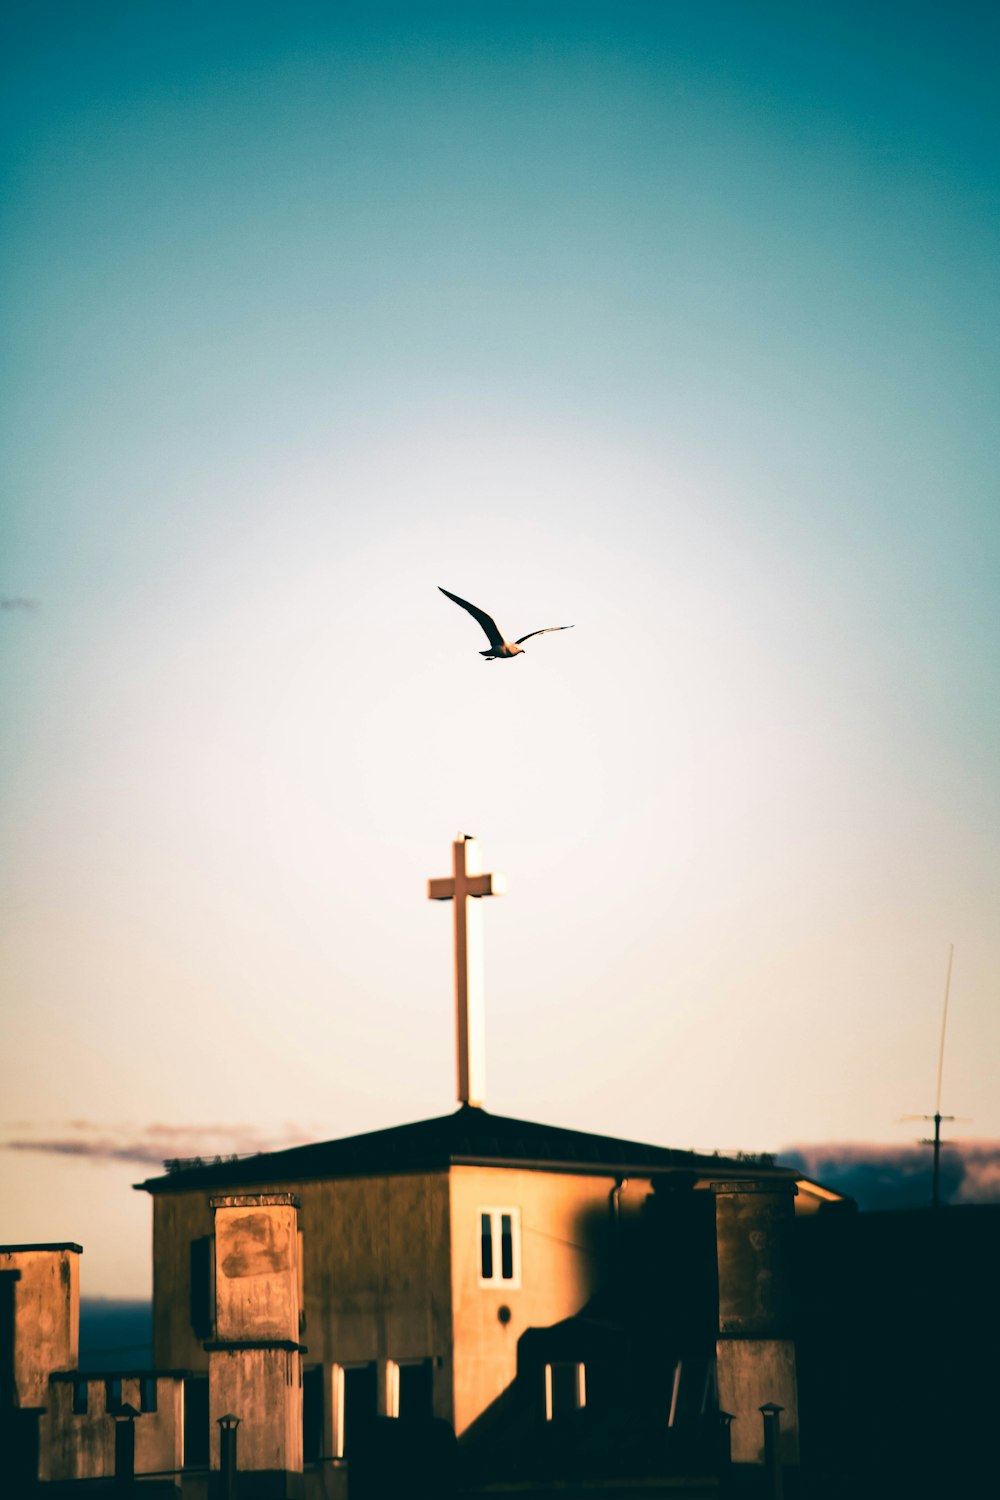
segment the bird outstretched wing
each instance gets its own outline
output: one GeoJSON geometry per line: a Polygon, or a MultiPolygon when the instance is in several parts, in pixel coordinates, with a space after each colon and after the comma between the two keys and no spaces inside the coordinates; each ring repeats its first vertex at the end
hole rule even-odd
{"type": "Polygon", "coordinates": [[[442,587],[438,586],[442,593],[473,616],[481,626],[494,649],[499,650],[504,644],[504,640],[494,620],[484,611],[467,601],[455,595],[442,587]]]}
{"type": "Polygon", "coordinates": [[[520,645],[525,641],[536,635],[573,628],[573,625],[567,625],[556,627],[546,627],[529,633],[522,637],[518,638],[515,644],[520,645]]]}

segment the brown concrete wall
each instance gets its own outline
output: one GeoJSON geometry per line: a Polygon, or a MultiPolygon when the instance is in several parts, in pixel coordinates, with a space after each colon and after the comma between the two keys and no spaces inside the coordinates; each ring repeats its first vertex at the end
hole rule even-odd
{"type": "Polygon", "coordinates": [[[153,1200],[153,1362],[155,1367],[208,1372],[208,1356],[190,1323],[191,1273],[190,1248],[192,1241],[214,1233],[214,1213],[210,1205],[211,1192],[155,1196],[153,1200]]]}
{"type": "Polygon", "coordinates": [[[783,1464],[798,1463],[798,1430],[795,1346],[789,1339],[719,1339],[717,1347],[717,1375],[719,1408],[734,1415],[730,1431],[733,1463],[759,1464],[764,1462],[763,1421],[759,1408],[766,1403],[776,1403],[784,1408],[781,1414],[781,1453],[783,1464]]]}
{"type": "Polygon", "coordinates": [[[104,1377],[88,1380],[88,1409],[86,1415],[74,1415],[72,1411],[73,1387],[71,1382],[53,1382],[49,1390],[47,1415],[42,1419],[40,1433],[40,1477],[49,1480],[63,1480],[100,1477],[114,1473],[114,1420],[107,1412],[104,1377]]]}
{"type": "MultiPolygon", "coordinates": [[[[260,1184],[259,1192],[293,1191],[300,1201],[304,1298],[300,1340],[307,1348],[306,1364],[433,1360],[435,1413],[464,1431],[515,1377],[517,1339],[526,1328],[555,1322],[578,1311],[596,1288],[608,1246],[608,1196],[615,1178],[489,1167],[456,1167],[450,1171],[298,1183],[260,1184]],[[521,1288],[479,1288],[479,1209],[517,1206],[521,1220],[521,1288]],[[506,1326],[496,1317],[502,1304],[512,1311],[506,1326]]],[[[159,1367],[207,1369],[208,1359],[190,1326],[190,1242],[213,1231],[209,1192],[163,1196],[154,1201],[154,1349],[159,1367]]],[[[628,1199],[638,1202],[649,1188],[634,1181],[628,1199]]]]}
{"type": "Polygon", "coordinates": [[[214,1197],[215,1237],[216,1339],[226,1341],[299,1340],[298,1205],[292,1194],[214,1197]]]}
{"type": "Polygon", "coordinates": [[[451,1289],[447,1175],[441,1172],[309,1183],[300,1186],[305,1321],[301,1339],[308,1347],[308,1362],[349,1364],[392,1359],[399,1362],[429,1358],[434,1361],[434,1402],[436,1415],[452,1421],[451,1356],[451,1289]]]}
{"type": "MultiPolygon", "coordinates": [[[[292,1192],[299,1198],[304,1320],[299,1338],[308,1348],[307,1364],[366,1363],[370,1361],[434,1359],[435,1413],[452,1421],[451,1356],[451,1288],[448,1177],[442,1172],[289,1184],[261,1184],[259,1191],[292,1192]]],[[[213,1233],[212,1197],[222,1196],[217,1190],[154,1197],[154,1361],[160,1368],[208,1369],[208,1357],[190,1325],[190,1247],[192,1240],[213,1233]]]]}
{"type": "Polygon", "coordinates": [[[54,1372],[76,1369],[78,1362],[79,1301],[79,1251],[65,1248],[41,1248],[36,1250],[0,1251],[0,1273],[17,1276],[14,1285],[14,1373],[18,1404],[23,1408],[45,1406],[47,1399],[49,1375],[54,1372]]]}
{"type": "Polygon", "coordinates": [[[237,1435],[239,1471],[302,1472],[302,1395],[300,1354],[289,1350],[248,1348],[212,1353],[209,1377],[211,1468],[218,1469],[220,1462],[220,1431],[217,1419],[230,1412],[242,1417],[237,1435]]]}
{"type": "Polygon", "coordinates": [[[749,1335],[780,1336],[789,1333],[791,1318],[791,1226],[794,1210],[791,1192],[756,1191],[716,1193],[719,1279],[719,1330],[724,1333],[749,1335]]]}
{"type": "MultiPolygon", "coordinates": [[[[53,1381],[48,1390],[46,1415],[42,1418],[40,1431],[41,1479],[55,1481],[107,1477],[114,1473],[115,1417],[106,1408],[106,1375],[87,1377],[87,1413],[73,1413],[73,1381],[53,1381]]],[[[183,1381],[175,1377],[161,1376],[156,1379],[157,1411],[142,1413],[135,1421],[135,1468],[137,1474],[178,1468],[182,1462],[183,1426],[183,1381]]],[[[122,1378],[122,1401],[140,1409],[140,1378],[122,1378]]]]}
{"type": "Polygon", "coordinates": [[[577,1312],[595,1291],[609,1247],[609,1194],[615,1178],[484,1167],[453,1167],[451,1174],[451,1247],[454,1318],[454,1424],[460,1436],[515,1378],[518,1337],[528,1328],[552,1324],[577,1312]],[[479,1287],[481,1209],[517,1207],[521,1226],[521,1287],[479,1287]],[[504,1305],[511,1311],[506,1324],[497,1315],[504,1305]]]}
{"type": "MultiPolygon", "coordinates": [[[[158,1377],[156,1382],[157,1396],[157,1412],[143,1413],[136,1422],[135,1463],[137,1473],[148,1473],[182,1467],[183,1460],[183,1380],[175,1377],[158,1377]]],[[[131,1403],[139,1406],[138,1399],[131,1403]]],[[[124,1399],[132,1400],[125,1394],[124,1399]]]]}
{"type": "Polygon", "coordinates": [[[741,1464],[763,1462],[763,1427],[759,1408],[768,1402],[782,1405],[782,1453],[785,1463],[798,1462],[798,1411],[795,1346],[790,1336],[792,1320],[791,1229],[793,1218],[793,1190],[765,1180],[757,1183],[716,1182],[711,1189],[715,1192],[719,1283],[719,1340],[717,1346],[717,1382],[720,1408],[734,1415],[731,1432],[733,1461],[741,1464]]]}

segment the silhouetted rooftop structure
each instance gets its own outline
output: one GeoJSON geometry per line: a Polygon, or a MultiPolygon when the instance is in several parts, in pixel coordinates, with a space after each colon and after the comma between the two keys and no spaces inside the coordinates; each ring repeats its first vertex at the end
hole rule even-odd
{"type": "Polygon", "coordinates": [[[155,1195],[203,1187],[369,1175],[390,1172],[447,1170],[451,1165],[485,1165],[585,1172],[643,1173],[685,1170],[703,1174],[800,1176],[794,1169],[773,1166],[769,1158],[731,1158],[663,1147],[496,1115],[478,1107],[464,1106],[447,1115],[325,1142],[234,1158],[212,1160],[194,1159],[169,1162],[167,1174],[135,1185],[155,1195]]]}

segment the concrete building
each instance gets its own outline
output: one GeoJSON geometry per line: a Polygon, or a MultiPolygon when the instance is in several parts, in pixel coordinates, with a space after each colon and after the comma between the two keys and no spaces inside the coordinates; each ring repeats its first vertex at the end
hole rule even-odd
{"type": "MultiPolygon", "coordinates": [[[[447,1422],[461,1438],[507,1390],[517,1374],[517,1342],[526,1330],[556,1324],[580,1312],[612,1276],[614,1214],[619,1236],[641,1216],[645,1200],[669,1181],[689,1192],[710,1193],[726,1177],[723,1265],[740,1258],[739,1226],[752,1204],[751,1239],[771,1243],[777,1231],[760,1217],[793,1200],[794,1173],[509,1119],[466,1105],[453,1115],[338,1141],[210,1165],[177,1163],[166,1175],[140,1185],[153,1199],[154,1362],[208,1374],[213,1339],[230,1336],[211,1324],[211,1309],[221,1295],[218,1252],[212,1246],[222,1194],[282,1195],[297,1204],[296,1264],[302,1300],[297,1331],[286,1320],[280,1336],[305,1344],[305,1376],[316,1391],[323,1429],[311,1427],[307,1447],[342,1457],[355,1424],[401,1413],[409,1402],[447,1422]]],[[[756,1284],[745,1287],[733,1275],[722,1338],[759,1336],[775,1321],[776,1292],[763,1304],[756,1284]],[[746,1317],[728,1313],[749,1298],[746,1317]]],[[[833,1194],[803,1182],[795,1200],[801,1212],[813,1211],[833,1194]]],[[[786,1384],[779,1390],[768,1386],[767,1400],[784,1394],[790,1414],[795,1405],[786,1384]]]]}
{"type": "Polygon", "coordinates": [[[0,1246],[0,1426],[5,1477],[13,1481],[13,1494],[25,1493],[35,1481],[52,1486],[114,1474],[119,1427],[125,1423],[134,1442],[134,1466],[137,1472],[152,1473],[176,1469],[183,1460],[184,1372],[123,1371],[101,1376],[81,1374],[78,1368],[79,1338],[79,1244],[65,1243],[0,1246]]]}
{"type": "Polygon", "coordinates": [[[834,1195],[775,1166],[699,1155],[509,1119],[466,1104],[452,1115],[356,1137],[230,1161],[174,1163],[166,1174],[138,1185],[153,1198],[154,1370],[84,1378],[76,1370],[79,1246],[9,1247],[0,1254],[12,1307],[15,1405],[37,1411],[38,1477],[51,1483],[114,1474],[116,1426],[133,1410],[136,1472],[170,1473],[195,1494],[205,1469],[220,1467],[220,1417],[238,1416],[240,1472],[256,1474],[261,1494],[342,1494],[352,1454],[364,1453],[390,1418],[414,1432],[436,1419],[490,1466],[513,1437],[553,1432],[569,1410],[594,1433],[613,1432],[629,1409],[650,1411],[649,1424],[678,1438],[675,1454],[657,1448],[649,1462],[662,1468],[692,1463],[692,1435],[710,1436],[717,1400],[732,1416],[733,1457],[754,1465],[762,1459],[760,1407],[770,1400],[783,1407],[784,1462],[797,1458],[797,1397],[782,1258],[791,1213],[814,1213],[834,1195]],[[605,1346],[593,1345],[594,1322],[604,1330],[605,1346]]]}
{"type": "Polygon", "coordinates": [[[793,1218],[827,1209],[839,1196],[764,1159],[725,1159],[508,1118],[486,1111],[479,900],[503,891],[502,877],[481,873],[473,840],[453,845],[453,875],[430,883],[430,898],[454,901],[457,1111],[442,1117],[328,1142],[242,1158],[170,1162],[165,1173],[136,1185],[151,1196],[153,1215],[153,1370],[85,1380],[77,1373],[78,1246],[19,1246],[0,1251],[3,1413],[29,1474],[48,1484],[107,1476],[127,1460],[195,1497],[224,1462],[223,1429],[237,1421],[241,1493],[334,1498],[378,1468],[373,1455],[400,1450],[411,1490],[422,1468],[414,1454],[445,1456],[457,1438],[467,1487],[505,1471],[612,1474],[624,1461],[649,1478],[717,1472],[719,1408],[727,1412],[733,1460],[754,1468],[763,1462],[761,1407],[781,1408],[781,1457],[791,1472],[798,1461],[798,1393],[790,1301],[789,1233],[793,1218]]]}

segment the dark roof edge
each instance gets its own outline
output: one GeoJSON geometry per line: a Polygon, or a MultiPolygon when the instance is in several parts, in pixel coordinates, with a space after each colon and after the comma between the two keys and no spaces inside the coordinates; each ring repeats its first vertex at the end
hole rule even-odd
{"type": "Polygon", "coordinates": [[[232,1193],[278,1189],[288,1183],[448,1172],[454,1166],[544,1171],[581,1176],[648,1177],[676,1173],[736,1177],[769,1176],[802,1179],[801,1171],[774,1163],[685,1150],[515,1119],[464,1105],[450,1114],[335,1139],[223,1159],[171,1163],[166,1173],[132,1185],[155,1196],[205,1190],[232,1193]],[[471,1134],[462,1129],[463,1116],[477,1119],[471,1134]],[[489,1136],[479,1139],[481,1122],[485,1122],[489,1136]],[[583,1144],[582,1153],[573,1149],[575,1141],[583,1144]]]}
{"type": "MultiPolygon", "coordinates": [[[[222,1170],[213,1164],[206,1164],[204,1168],[173,1172],[132,1184],[133,1190],[147,1192],[154,1196],[186,1191],[203,1190],[215,1196],[251,1195],[272,1191],[276,1194],[285,1192],[280,1183],[371,1177],[408,1176],[431,1172],[447,1172],[451,1164],[450,1160],[443,1159],[436,1163],[429,1162],[419,1165],[384,1168],[362,1167],[326,1172],[282,1172],[269,1174],[262,1170],[259,1176],[236,1182],[232,1179],[214,1175],[222,1170]],[[214,1174],[211,1180],[201,1179],[198,1174],[203,1171],[214,1174]]],[[[277,1153],[261,1152],[259,1156],[262,1164],[277,1153]]]]}
{"type": "Polygon", "coordinates": [[[70,1251],[79,1254],[83,1254],[83,1247],[76,1242],[40,1242],[36,1243],[6,1244],[0,1245],[0,1254],[41,1251],[70,1251]]]}
{"type": "MultiPolygon", "coordinates": [[[[254,1181],[259,1192],[267,1184],[285,1181],[313,1181],[414,1176],[431,1172],[447,1172],[452,1167],[475,1167],[546,1172],[577,1176],[650,1178],[677,1173],[698,1177],[718,1176],[721,1172],[733,1179],[770,1177],[795,1181],[811,1181],[796,1169],[779,1165],[763,1167],[744,1162],[738,1163],[711,1156],[673,1163],[579,1161],[456,1154],[437,1162],[411,1166],[360,1167],[322,1173],[270,1174],[265,1170],[254,1181]]],[[[197,1180],[196,1171],[171,1174],[131,1185],[135,1191],[148,1191],[151,1196],[161,1196],[189,1191],[206,1191],[218,1195],[229,1179],[197,1180]]],[[[233,1192],[250,1189],[249,1180],[231,1186],[233,1192]]],[[[203,1169],[214,1174],[218,1169],[213,1166],[203,1169]]],[[[264,1169],[267,1155],[262,1153],[262,1165],[264,1169]]]]}
{"type": "MultiPolygon", "coordinates": [[[[450,1166],[499,1166],[507,1169],[550,1170],[565,1174],[625,1177],[651,1177],[675,1172],[701,1176],[717,1175],[724,1168],[728,1176],[737,1178],[744,1175],[748,1178],[767,1176],[790,1177],[800,1181],[803,1175],[793,1169],[775,1165],[764,1167],[709,1155],[699,1157],[692,1154],[688,1159],[671,1162],[615,1162],[569,1160],[486,1157],[454,1154],[450,1159],[450,1166]]],[[[666,1151],[670,1148],[654,1148],[666,1151]]]]}

